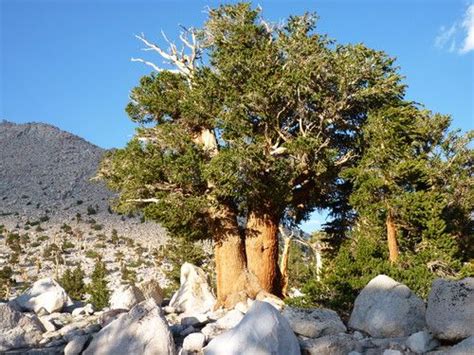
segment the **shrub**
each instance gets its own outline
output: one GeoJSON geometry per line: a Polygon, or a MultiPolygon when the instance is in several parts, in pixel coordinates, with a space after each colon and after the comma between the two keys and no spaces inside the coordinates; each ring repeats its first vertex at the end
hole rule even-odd
{"type": "Polygon", "coordinates": [[[9,297],[10,290],[13,284],[14,284],[14,280],[12,279],[13,275],[13,271],[11,267],[10,266],[6,266],[1,269],[0,270],[0,299],[4,299],[9,297]]]}
{"type": "Polygon", "coordinates": [[[75,247],[74,243],[70,242],[72,241],[64,240],[62,244],[62,250],[64,250],[71,249],[75,247]]]}
{"type": "Polygon", "coordinates": [[[72,227],[65,223],[61,226],[61,231],[62,229],[65,233],[69,233],[72,232],[72,227]]]}
{"type": "Polygon", "coordinates": [[[97,214],[97,209],[92,206],[89,205],[87,208],[87,215],[93,215],[97,214]]]}
{"type": "Polygon", "coordinates": [[[45,222],[49,221],[49,216],[46,215],[39,218],[40,223],[41,222],[45,222]]]}
{"type": "Polygon", "coordinates": [[[74,300],[82,300],[86,291],[84,282],[83,280],[85,276],[84,272],[79,264],[75,269],[71,271],[71,269],[67,269],[59,280],[59,284],[63,287],[69,296],[74,300]]]}
{"type": "Polygon", "coordinates": [[[128,268],[126,263],[122,262],[121,265],[121,276],[122,280],[125,284],[134,285],[136,284],[137,280],[137,276],[136,271],[132,270],[131,270],[128,268]]]}
{"type": "Polygon", "coordinates": [[[94,259],[98,259],[96,258],[100,257],[99,253],[93,250],[87,250],[85,254],[87,258],[94,259]]]}
{"type": "Polygon", "coordinates": [[[20,235],[16,233],[9,233],[6,238],[6,242],[7,246],[9,246],[12,251],[16,252],[20,252],[21,250],[21,246],[20,241],[21,243],[20,236],[20,235]]]}
{"type": "Polygon", "coordinates": [[[40,242],[41,242],[45,241],[49,239],[49,237],[45,235],[43,235],[37,238],[39,239],[36,239],[40,242]]]}
{"type": "Polygon", "coordinates": [[[97,242],[99,243],[97,243],[93,246],[97,249],[105,249],[106,247],[107,246],[103,243],[97,242]]]}
{"type": "Polygon", "coordinates": [[[438,248],[431,244],[427,244],[424,248],[414,253],[407,251],[401,254],[398,263],[393,265],[388,260],[388,251],[385,241],[366,235],[358,235],[343,243],[334,259],[326,261],[321,281],[311,278],[306,281],[301,289],[305,296],[289,299],[287,302],[293,305],[304,307],[324,306],[335,310],[344,316],[348,316],[356,297],[371,279],[380,274],[385,274],[406,285],[419,296],[426,299],[434,279],[438,277],[461,277],[466,276],[465,269],[469,275],[469,267],[462,268],[455,260],[447,262],[447,256],[443,254],[443,248],[438,248]]]}
{"type": "Polygon", "coordinates": [[[107,271],[105,263],[99,258],[97,258],[91,278],[92,280],[88,287],[88,291],[91,296],[90,301],[95,309],[99,310],[103,308],[108,306],[109,302],[110,292],[108,289],[106,279],[107,271]]]}
{"type": "Polygon", "coordinates": [[[99,231],[103,229],[103,226],[100,224],[94,224],[90,227],[94,230],[99,231]]]}
{"type": "Polygon", "coordinates": [[[118,233],[116,229],[112,229],[110,242],[114,245],[116,246],[118,245],[120,240],[118,236],[118,233]]]}

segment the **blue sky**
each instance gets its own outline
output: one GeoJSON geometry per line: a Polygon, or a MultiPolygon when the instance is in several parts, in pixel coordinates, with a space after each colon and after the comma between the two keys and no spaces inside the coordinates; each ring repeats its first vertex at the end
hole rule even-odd
{"type": "MultiPolygon", "coordinates": [[[[213,7],[221,2],[215,1],[73,0],[0,0],[0,118],[16,122],[47,122],[74,133],[104,148],[123,146],[133,133],[134,126],[128,119],[124,111],[129,92],[141,76],[149,73],[150,69],[143,64],[130,62],[130,57],[142,57],[160,62],[158,58],[144,55],[134,35],[143,32],[149,38],[164,46],[161,29],[173,39],[178,32],[178,25],[200,26],[205,19],[205,6],[213,7]]],[[[395,57],[408,86],[407,98],[422,103],[431,110],[452,115],[454,127],[464,130],[474,129],[474,6],[472,1],[458,0],[396,0],[381,1],[358,0],[268,1],[262,0],[254,3],[263,6],[263,15],[276,23],[291,14],[301,14],[307,11],[316,11],[320,17],[318,31],[327,34],[341,43],[364,43],[371,47],[382,50],[395,57]]],[[[309,232],[320,225],[324,215],[316,214],[302,227],[309,232]]]]}

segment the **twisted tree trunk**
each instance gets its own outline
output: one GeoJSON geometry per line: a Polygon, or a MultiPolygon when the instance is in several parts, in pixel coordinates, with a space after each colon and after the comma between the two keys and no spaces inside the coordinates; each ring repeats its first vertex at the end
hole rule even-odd
{"type": "MultiPolygon", "coordinates": [[[[216,276],[217,300],[216,307],[232,308],[235,304],[248,298],[254,298],[260,289],[259,285],[247,271],[247,261],[245,251],[245,245],[239,230],[237,218],[237,214],[231,205],[219,201],[216,208],[210,211],[213,222],[213,229],[214,251],[216,267],[216,276]]],[[[193,139],[196,143],[201,145],[204,151],[208,153],[211,157],[218,154],[218,145],[214,131],[204,127],[193,139]]],[[[211,190],[214,186],[212,181],[208,181],[208,186],[211,190]]]]}
{"type": "Polygon", "coordinates": [[[267,212],[259,211],[252,211],[249,215],[247,223],[245,246],[248,270],[256,276],[263,290],[282,298],[282,287],[281,272],[278,265],[279,251],[278,244],[278,231],[279,217],[267,212]]]}
{"type": "Polygon", "coordinates": [[[246,264],[245,247],[243,241],[239,232],[236,215],[229,206],[223,205],[219,207],[218,215],[215,217],[216,223],[213,233],[214,235],[214,247],[216,268],[217,290],[217,302],[218,306],[224,306],[228,303],[227,300],[233,293],[238,292],[236,283],[246,271],[246,264]]]}

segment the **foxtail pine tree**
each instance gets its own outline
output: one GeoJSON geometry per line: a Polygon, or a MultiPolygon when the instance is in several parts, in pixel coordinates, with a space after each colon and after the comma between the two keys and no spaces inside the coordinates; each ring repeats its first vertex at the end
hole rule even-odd
{"type": "Polygon", "coordinates": [[[260,9],[254,9],[246,2],[211,9],[207,20],[202,29],[186,29],[181,35],[183,52],[172,41],[167,52],[143,36],[138,36],[148,50],[157,53],[172,65],[171,70],[142,59],[134,59],[153,67],[153,72],[143,77],[132,91],[127,109],[130,119],[142,125],[126,147],[110,153],[103,162],[99,174],[113,188],[120,192],[116,207],[119,211],[142,210],[146,217],[160,222],[172,236],[183,236],[190,239],[211,238],[214,243],[217,279],[217,293],[219,305],[229,307],[244,297],[253,297],[261,290],[282,297],[281,274],[278,265],[278,225],[296,223],[307,218],[314,209],[328,207],[341,169],[351,167],[357,159],[359,137],[369,111],[376,110],[401,100],[405,88],[392,58],[383,53],[360,45],[340,45],[315,31],[316,17],[311,14],[289,17],[285,23],[277,26],[262,19],[260,9]]]}

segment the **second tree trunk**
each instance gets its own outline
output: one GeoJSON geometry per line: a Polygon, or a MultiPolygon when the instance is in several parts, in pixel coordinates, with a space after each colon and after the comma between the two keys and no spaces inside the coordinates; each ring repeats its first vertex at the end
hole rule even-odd
{"type": "Polygon", "coordinates": [[[246,231],[245,248],[247,259],[247,269],[256,276],[263,290],[282,298],[281,273],[278,264],[279,253],[278,240],[278,228],[279,218],[269,213],[257,211],[254,211],[249,214],[246,231]]]}
{"type": "Polygon", "coordinates": [[[245,289],[245,285],[239,285],[237,280],[242,280],[246,272],[245,246],[239,233],[236,216],[232,209],[226,206],[221,206],[216,219],[216,225],[214,229],[214,246],[217,282],[217,307],[227,305],[227,299],[235,293],[240,291],[240,287],[245,289]]]}

